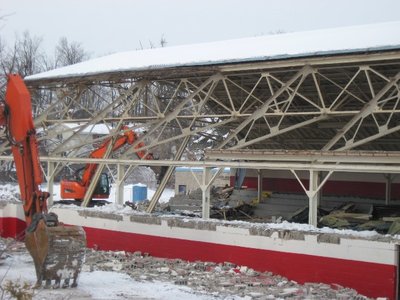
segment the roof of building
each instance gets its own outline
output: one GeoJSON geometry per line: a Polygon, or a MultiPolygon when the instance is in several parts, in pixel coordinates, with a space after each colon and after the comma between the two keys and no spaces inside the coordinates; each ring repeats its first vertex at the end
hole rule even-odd
{"type": "Polygon", "coordinates": [[[211,66],[298,58],[381,51],[400,49],[400,22],[389,22],[376,24],[309,31],[278,34],[214,42],[125,52],[117,53],[93,59],[80,63],[29,76],[24,79],[30,82],[45,80],[57,80],[69,78],[126,72],[136,72],[153,70],[162,70],[170,68],[211,66]]]}

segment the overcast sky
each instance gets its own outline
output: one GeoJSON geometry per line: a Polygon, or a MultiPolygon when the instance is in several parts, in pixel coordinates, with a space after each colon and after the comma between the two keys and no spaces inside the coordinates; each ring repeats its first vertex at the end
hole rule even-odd
{"type": "Polygon", "coordinates": [[[289,32],[383,22],[400,21],[400,0],[245,0],[241,1],[235,0],[0,0],[0,16],[7,16],[0,26],[0,35],[10,45],[17,34],[21,35],[27,29],[31,34],[42,38],[44,47],[47,52],[52,52],[59,39],[64,36],[70,41],[80,42],[85,50],[93,57],[116,52],[149,47],[150,41],[158,45],[162,35],[166,40],[168,46],[206,42],[263,35],[279,31],[289,32]]]}

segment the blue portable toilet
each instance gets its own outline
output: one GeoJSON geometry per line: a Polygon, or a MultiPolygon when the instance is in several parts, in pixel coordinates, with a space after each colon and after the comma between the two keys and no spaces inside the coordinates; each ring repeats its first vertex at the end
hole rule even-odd
{"type": "Polygon", "coordinates": [[[143,184],[137,184],[133,185],[133,198],[132,196],[133,202],[139,202],[147,200],[147,186],[143,184]]]}

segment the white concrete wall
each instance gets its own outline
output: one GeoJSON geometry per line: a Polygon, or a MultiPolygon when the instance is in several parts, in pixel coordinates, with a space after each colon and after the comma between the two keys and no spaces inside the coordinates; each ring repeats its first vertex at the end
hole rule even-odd
{"type": "MultiPolygon", "coordinates": [[[[189,193],[199,188],[198,182],[202,183],[202,178],[203,172],[197,170],[193,172],[189,170],[177,170],[175,173],[175,194],[179,194],[179,185],[186,185],[186,192],[189,193]],[[197,177],[197,182],[196,180],[197,177]]],[[[229,185],[230,176],[230,172],[222,172],[216,179],[212,185],[216,187],[224,187],[225,185],[229,185]]]]}

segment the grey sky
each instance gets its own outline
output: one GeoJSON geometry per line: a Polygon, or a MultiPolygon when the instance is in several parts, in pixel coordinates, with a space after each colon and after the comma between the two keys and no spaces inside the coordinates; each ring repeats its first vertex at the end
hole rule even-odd
{"type": "Polygon", "coordinates": [[[148,49],[150,40],[157,45],[162,35],[167,40],[168,46],[221,40],[254,36],[280,31],[288,32],[400,20],[400,0],[273,0],[160,0],[0,0],[0,15],[8,15],[0,30],[0,36],[10,43],[14,41],[15,35],[27,30],[32,34],[43,38],[43,45],[48,52],[53,50],[60,37],[65,36],[68,40],[80,42],[85,50],[96,56],[121,51],[138,49],[142,45],[148,49]]]}

